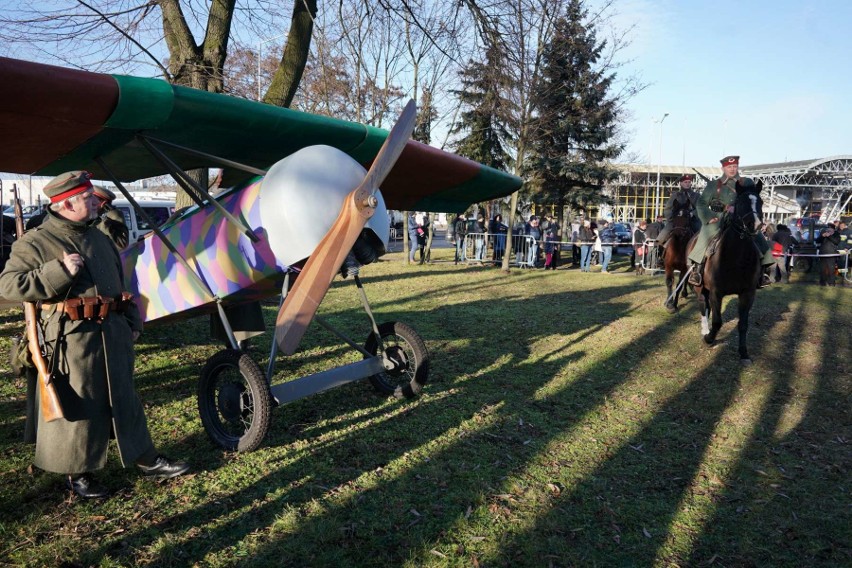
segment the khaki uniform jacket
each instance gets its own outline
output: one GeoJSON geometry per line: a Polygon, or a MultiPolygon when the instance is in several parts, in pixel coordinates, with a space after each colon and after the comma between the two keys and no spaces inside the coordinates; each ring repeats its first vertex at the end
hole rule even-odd
{"type": "MultiPolygon", "coordinates": [[[[106,462],[110,432],[114,431],[122,463],[127,466],[153,450],[144,411],[133,385],[133,355],[132,331],[142,331],[142,320],[135,304],[125,313],[112,312],[102,323],[90,320],[71,321],[54,307],[38,311],[45,342],[45,361],[53,371],[53,379],[65,418],[46,423],[39,414],[36,432],[35,465],[44,470],[59,473],[76,474],[103,468],[106,462]]],[[[57,302],[69,298],[100,295],[117,297],[123,290],[122,266],[117,250],[109,238],[89,224],[69,221],[50,211],[41,227],[27,233],[13,245],[11,257],[0,277],[0,296],[13,300],[57,302]],[[63,251],[80,253],[86,263],[73,278],[61,262],[63,251]]]]}
{"type": "MultiPolygon", "coordinates": [[[[718,201],[726,207],[734,204],[736,197],[736,184],[739,179],[744,185],[755,184],[750,178],[742,178],[736,176],[732,178],[718,178],[708,183],[698,200],[696,207],[696,213],[703,224],[693,249],[689,255],[690,260],[697,263],[702,262],[708,245],[712,239],[719,231],[719,222],[708,224],[713,217],[721,219],[722,213],[715,212],[710,208],[713,202],[718,201]]],[[[754,240],[763,258],[761,262],[765,266],[774,264],[775,261],[771,254],[771,248],[760,231],[754,240]]]]}

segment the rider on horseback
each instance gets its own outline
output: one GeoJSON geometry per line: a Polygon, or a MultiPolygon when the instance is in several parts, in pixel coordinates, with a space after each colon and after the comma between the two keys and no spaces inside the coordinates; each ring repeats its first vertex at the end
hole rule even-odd
{"type": "Polygon", "coordinates": [[[665,206],[664,213],[666,220],[665,226],[657,238],[658,245],[664,247],[673,229],[677,227],[689,228],[694,233],[700,230],[701,221],[696,216],[695,211],[699,196],[697,192],[692,189],[693,175],[685,174],[679,179],[680,187],[671,194],[665,206]]]}
{"type": "MultiPolygon", "coordinates": [[[[753,179],[740,177],[738,168],[739,156],[727,156],[721,160],[723,176],[708,183],[697,202],[696,211],[703,224],[693,249],[689,256],[689,260],[694,264],[688,281],[690,285],[702,286],[702,275],[706,249],[711,240],[719,231],[719,221],[723,212],[732,212],[734,202],[736,198],[736,185],[738,181],[743,186],[754,185],[753,179]]],[[[767,287],[771,281],[767,271],[775,264],[770,248],[762,233],[758,231],[754,241],[763,257],[761,263],[764,271],[758,288],[767,287]]]]}

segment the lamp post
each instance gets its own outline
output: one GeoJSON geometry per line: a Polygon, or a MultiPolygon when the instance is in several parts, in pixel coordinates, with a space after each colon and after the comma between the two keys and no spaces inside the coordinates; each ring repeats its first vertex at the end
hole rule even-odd
{"type": "Polygon", "coordinates": [[[272,37],[260,40],[258,43],[257,56],[257,76],[256,80],[257,84],[257,101],[261,101],[261,72],[262,52],[262,48],[264,44],[281,38],[286,36],[288,34],[279,34],[279,35],[272,37]]]}
{"type": "Polygon", "coordinates": [[[660,198],[660,187],[661,165],[662,141],[662,126],[663,122],[670,113],[665,113],[659,121],[654,121],[660,123],[660,133],[657,176],[656,181],[656,193],[654,206],[655,218],[660,214],[659,202],[660,198]]]}

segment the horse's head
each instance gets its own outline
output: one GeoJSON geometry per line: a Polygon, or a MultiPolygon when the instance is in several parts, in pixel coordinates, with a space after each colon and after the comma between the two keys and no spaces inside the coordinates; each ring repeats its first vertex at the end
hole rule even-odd
{"type": "Polygon", "coordinates": [[[737,196],[734,205],[734,211],[733,215],[736,222],[740,223],[747,232],[754,234],[760,229],[763,223],[763,213],[762,208],[763,202],[760,196],[763,186],[763,182],[759,181],[755,184],[749,180],[746,181],[740,180],[736,182],[736,190],[737,196]]]}

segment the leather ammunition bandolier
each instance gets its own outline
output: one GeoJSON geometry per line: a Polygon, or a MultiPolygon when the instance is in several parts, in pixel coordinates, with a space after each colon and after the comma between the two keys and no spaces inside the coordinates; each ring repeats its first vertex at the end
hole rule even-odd
{"type": "Polygon", "coordinates": [[[70,321],[87,320],[93,320],[99,323],[105,320],[111,312],[125,313],[133,299],[133,295],[128,292],[122,292],[120,296],[114,298],[100,295],[89,297],[73,298],[54,303],[40,302],[39,306],[41,310],[57,309],[56,311],[64,313],[70,321]]]}

